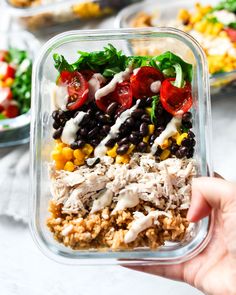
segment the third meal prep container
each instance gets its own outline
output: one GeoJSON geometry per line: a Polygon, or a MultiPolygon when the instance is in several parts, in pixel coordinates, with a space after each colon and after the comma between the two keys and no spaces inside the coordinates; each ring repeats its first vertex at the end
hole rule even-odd
{"type": "Polygon", "coordinates": [[[55,83],[58,73],[54,67],[53,54],[58,53],[64,55],[69,62],[74,62],[78,57],[77,50],[88,51],[102,50],[104,46],[110,43],[125,54],[130,55],[130,44],[136,42],[147,45],[153,42],[162,44],[162,52],[169,50],[193,64],[193,79],[192,84],[193,104],[192,108],[193,120],[193,130],[196,136],[196,149],[194,157],[197,163],[197,174],[203,176],[212,175],[213,171],[210,152],[211,136],[211,121],[208,70],[205,55],[196,41],[188,35],[178,30],[168,28],[136,29],[117,30],[77,31],[66,32],[55,37],[46,43],[39,55],[33,70],[33,89],[31,139],[31,185],[30,208],[30,220],[33,237],[40,249],[48,256],[58,261],[74,264],[120,264],[119,259],[122,259],[122,263],[149,264],[167,264],[180,263],[190,259],[204,249],[211,237],[212,225],[212,217],[207,217],[197,223],[190,225],[189,230],[184,240],[180,242],[168,243],[154,251],[147,249],[141,248],[130,251],[119,251],[73,250],[62,245],[55,241],[52,235],[46,226],[46,220],[49,215],[48,204],[51,197],[49,182],[48,165],[51,161],[50,155],[53,148],[54,141],[52,137],[52,120],[51,115],[52,109],[50,99],[50,83],[55,83]]]}

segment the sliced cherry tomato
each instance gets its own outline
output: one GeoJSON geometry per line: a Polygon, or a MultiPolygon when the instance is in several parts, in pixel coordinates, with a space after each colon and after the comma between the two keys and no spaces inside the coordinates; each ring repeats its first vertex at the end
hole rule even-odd
{"type": "Polygon", "coordinates": [[[229,37],[232,42],[236,42],[236,29],[230,28],[226,28],[225,30],[229,37]]]}
{"type": "Polygon", "coordinates": [[[9,51],[4,50],[0,50],[0,61],[6,61],[7,60],[8,52],[9,51]]]}
{"type": "Polygon", "coordinates": [[[121,82],[123,83],[118,83],[115,90],[111,93],[95,101],[98,107],[98,108],[105,112],[106,112],[108,106],[113,102],[117,102],[119,105],[117,112],[121,112],[131,107],[132,105],[132,99],[133,95],[132,94],[132,90],[131,86],[129,82],[121,82]]]}
{"type": "Polygon", "coordinates": [[[166,111],[173,115],[175,115],[180,111],[184,113],[188,111],[191,108],[192,104],[192,100],[191,85],[189,82],[185,82],[185,86],[181,88],[177,87],[172,84],[175,80],[175,78],[169,78],[165,80],[162,83],[160,91],[160,100],[163,106],[166,111]]]}
{"type": "Polygon", "coordinates": [[[0,74],[1,80],[6,80],[8,78],[14,78],[15,74],[15,69],[11,66],[5,62],[1,62],[0,60],[0,74]]]}
{"type": "Polygon", "coordinates": [[[133,93],[133,96],[137,99],[155,95],[156,93],[151,92],[151,84],[156,81],[163,81],[164,77],[162,73],[157,69],[153,67],[148,66],[144,66],[139,69],[138,70],[136,74],[132,74],[130,78],[131,85],[133,93]]]}
{"type": "Polygon", "coordinates": [[[2,87],[4,88],[0,88],[0,112],[1,112],[9,106],[11,99],[12,101],[13,95],[11,89],[8,87],[2,87]]]}
{"type": "Polygon", "coordinates": [[[70,110],[75,110],[81,107],[86,101],[88,97],[88,93],[89,91],[88,87],[88,83],[84,77],[80,72],[76,71],[72,72],[66,71],[62,71],[57,81],[57,84],[67,86],[68,96],[69,94],[67,108],[70,110]]]}
{"type": "Polygon", "coordinates": [[[92,70],[88,70],[90,69],[86,70],[81,70],[80,72],[84,77],[88,82],[92,77],[95,72],[92,70]]]}
{"type": "Polygon", "coordinates": [[[8,107],[2,112],[4,116],[6,116],[8,118],[14,118],[18,116],[19,114],[19,109],[18,105],[15,101],[11,101],[8,107]]]}

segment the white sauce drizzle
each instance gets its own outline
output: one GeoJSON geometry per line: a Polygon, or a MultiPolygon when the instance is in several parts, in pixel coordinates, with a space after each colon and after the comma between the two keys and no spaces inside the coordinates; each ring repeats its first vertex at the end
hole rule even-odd
{"type": "Polygon", "coordinates": [[[95,93],[102,87],[100,86],[106,82],[106,79],[99,73],[95,73],[88,82],[89,86],[89,100],[90,100],[94,99],[95,93]]]}
{"type": "Polygon", "coordinates": [[[157,221],[157,219],[160,215],[164,215],[168,217],[171,217],[171,215],[165,212],[156,211],[152,211],[146,216],[141,217],[133,221],[131,227],[124,237],[124,241],[125,243],[129,243],[133,241],[137,238],[138,234],[140,233],[144,230],[152,226],[153,225],[155,220],[157,221]]]}
{"type": "Polygon", "coordinates": [[[120,126],[129,118],[134,110],[138,107],[140,99],[139,101],[138,99],[136,103],[132,108],[128,109],[121,114],[120,117],[117,118],[116,122],[111,128],[109,133],[100,143],[95,149],[94,152],[94,156],[97,157],[103,157],[106,153],[108,148],[104,145],[108,142],[107,141],[113,138],[118,134],[120,126]]]}
{"type": "Polygon", "coordinates": [[[79,125],[82,121],[86,113],[81,111],[75,118],[71,118],[71,119],[67,121],[63,129],[63,131],[61,137],[62,142],[63,142],[69,145],[73,143],[74,142],[76,138],[76,134],[79,129],[79,125]]]}
{"type": "Polygon", "coordinates": [[[92,214],[105,208],[105,207],[110,205],[112,201],[113,193],[111,190],[104,190],[98,194],[98,198],[95,200],[94,200],[91,211],[89,212],[92,214]]]}
{"type": "Polygon", "coordinates": [[[157,80],[159,81],[154,81],[152,84],[151,82],[150,89],[152,92],[157,94],[158,93],[159,93],[161,85],[161,81],[157,80]]]}
{"type": "Polygon", "coordinates": [[[178,132],[178,128],[179,128],[181,124],[182,118],[181,116],[176,116],[171,119],[171,120],[167,125],[165,129],[155,140],[151,148],[151,153],[154,155],[156,153],[158,146],[163,144],[165,140],[176,134],[178,132]]]}
{"type": "Polygon", "coordinates": [[[63,86],[61,86],[53,85],[51,95],[53,105],[54,109],[60,109],[64,111],[68,110],[67,109],[66,104],[67,106],[68,100],[68,94],[67,87],[63,86]]]}
{"type": "Polygon", "coordinates": [[[137,74],[140,69],[141,68],[137,68],[133,70],[133,74],[136,75],[137,75],[137,74]]]}
{"type": "Polygon", "coordinates": [[[95,99],[98,100],[103,97],[114,91],[116,87],[117,83],[121,83],[126,80],[129,79],[130,76],[133,71],[131,68],[128,68],[123,71],[114,75],[113,79],[105,86],[96,91],[95,95],[95,99]]]}
{"type": "Polygon", "coordinates": [[[126,191],[121,195],[120,193],[119,199],[116,206],[112,212],[112,215],[119,211],[123,210],[127,208],[132,208],[138,205],[139,203],[139,198],[137,193],[136,195],[134,191],[126,191]]]}

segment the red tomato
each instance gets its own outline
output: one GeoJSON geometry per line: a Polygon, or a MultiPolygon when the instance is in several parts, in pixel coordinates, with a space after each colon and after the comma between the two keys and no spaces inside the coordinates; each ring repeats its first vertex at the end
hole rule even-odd
{"type": "Polygon", "coordinates": [[[95,101],[98,107],[98,108],[105,112],[106,112],[107,108],[112,102],[117,102],[119,105],[119,109],[118,107],[117,112],[121,112],[131,107],[132,105],[132,90],[131,86],[129,82],[123,82],[117,84],[115,91],[114,91],[106,96],[103,97],[95,101]]]}
{"type": "Polygon", "coordinates": [[[67,86],[68,93],[69,95],[67,107],[70,110],[75,110],[81,107],[86,101],[88,97],[88,91],[89,93],[88,87],[88,83],[84,77],[81,73],[76,71],[72,72],[66,71],[62,71],[57,81],[57,84],[67,86]]]}
{"type": "Polygon", "coordinates": [[[13,95],[10,88],[8,87],[2,87],[4,88],[0,88],[0,112],[1,112],[6,108],[9,106],[11,99],[12,101],[13,95]]]}
{"type": "Polygon", "coordinates": [[[95,72],[91,70],[81,70],[80,72],[84,77],[88,82],[92,77],[95,72]]]}
{"type": "Polygon", "coordinates": [[[1,61],[0,62],[0,75],[2,80],[6,80],[8,78],[14,78],[15,74],[15,69],[11,66],[5,62],[1,61]]]}
{"type": "Polygon", "coordinates": [[[8,51],[4,50],[0,50],[0,61],[6,61],[8,55],[8,51]]]}
{"type": "Polygon", "coordinates": [[[6,116],[8,118],[14,118],[18,116],[19,114],[19,109],[18,105],[15,101],[11,101],[8,107],[2,112],[4,116],[6,116]]]}
{"type": "Polygon", "coordinates": [[[236,29],[230,28],[226,28],[225,30],[229,37],[232,42],[236,42],[236,29]]]}
{"type": "Polygon", "coordinates": [[[164,80],[161,86],[160,93],[160,100],[163,106],[166,111],[173,115],[175,115],[180,111],[184,113],[188,111],[191,108],[192,104],[191,84],[189,82],[185,82],[185,86],[181,88],[179,88],[173,85],[172,82],[175,81],[175,78],[169,78],[165,80],[164,80]]]}
{"type": "Polygon", "coordinates": [[[131,85],[133,93],[133,96],[137,99],[155,95],[157,93],[153,93],[150,88],[152,83],[156,81],[163,81],[164,77],[162,73],[157,69],[153,67],[148,66],[144,66],[139,69],[136,74],[132,74],[130,78],[131,85]]]}

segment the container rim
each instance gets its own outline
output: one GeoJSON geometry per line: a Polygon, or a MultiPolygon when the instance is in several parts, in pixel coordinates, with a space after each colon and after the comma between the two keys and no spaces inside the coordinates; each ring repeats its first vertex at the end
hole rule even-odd
{"type": "MultiPolygon", "coordinates": [[[[36,100],[39,88],[37,81],[38,74],[41,73],[41,62],[45,56],[47,57],[50,53],[61,45],[71,42],[82,40],[92,40],[92,37],[96,36],[102,41],[120,38],[127,36],[134,38],[139,36],[140,37],[147,35],[151,37],[172,37],[181,41],[185,40],[185,42],[192,50],[197,52],[196,59],[201,72],[207,68],[207,63],[205,55],[198,42],[188,34],[174,28],[160,27],[161,28],[136,29],[94,30],[78,30],[65,32],[58,35],[49,40],[42,48],[35,62],[33,69],[33,82],[34,84],[32,96],[32,101],[33,111],[31,125],[30,158],[31,194],[29,209],[29,213],[30,219],[29,223],[32,236],[34,240],[42,252],[52,259],[61,263],[86,265],[91,264],[123,264],[115,259],[122,258],[126,252],[112,252],[116,255],[111,254],[107,259],[105,254],[90,252],[85,254],[80,251],[74,251],[78,254],[64,252],[55,247],[50,245],[43,236],[42,230],[37,227],[37,214],[36,210],[37,192],[33,187],[34,180],[38,179],[40,174],[36,169],[36,160],[39,146],[36,146],[36,139],[39,132],[36,122],[37,115],[34,110],[42,111],[38,107],[40,102],[36,100]],[[99,258],[96,263],[93,260],[99,258]]],[[[193,240],[193,246],[190,250],[186,245],[186,252],[181,255],[181,251],[177,252],[175,257],[169,258],[164,255],[161,256],[155,255],[161,251],[149,251],[150,255],[147,255],[147,252],[139,252],[131,256],[135,259],[134,263],[139,263],[148,264],[167,264],[180,263],[189,259],[200,253],[206,246],[210,239],[213,227],[213,216],[204,218],[201,223],[204,233],[200,236],[200,241],[193,240]],[[141,253],[145,253],[145,259],[139,259],[141,253]]],[[[207,108],[207,114],[211,117],[210,111],[209,88],[209,81],[207,73],[204,79],[202,79],[201,84],[202,89],[205,89],[205,93],[207,108]]],[[[209,166],[204,170],[203,174],[213,176],[212,162],[208,161],[209,166]]],[[[207,130],[202,126],[204,133],[208,132],[208,137],[211,138],[211,129],[207,130]]],[[[129,260],[128,263],[133,263],[129,260]]]]}

